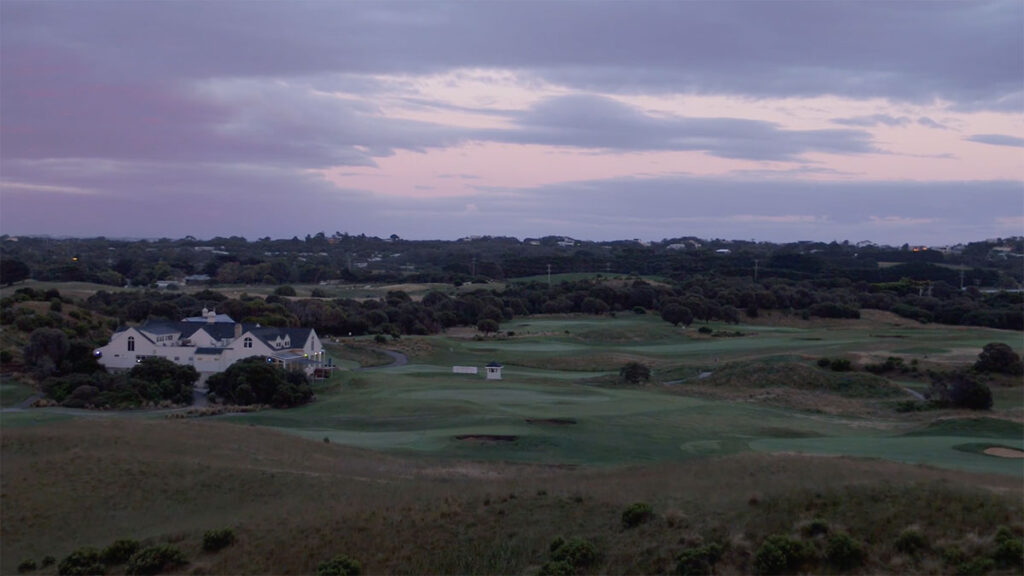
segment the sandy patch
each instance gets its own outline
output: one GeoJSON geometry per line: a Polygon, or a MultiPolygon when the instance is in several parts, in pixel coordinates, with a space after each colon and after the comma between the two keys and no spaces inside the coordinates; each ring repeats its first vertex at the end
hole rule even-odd
{"type": "Polygon", "coordinates": [[[1019,459],[1024,458],[1024,451],[1022,451],[1010,448],[1000,447],[991,447],[984,450],[984,454],[988,455],[1003,458],[1019,459]]]}

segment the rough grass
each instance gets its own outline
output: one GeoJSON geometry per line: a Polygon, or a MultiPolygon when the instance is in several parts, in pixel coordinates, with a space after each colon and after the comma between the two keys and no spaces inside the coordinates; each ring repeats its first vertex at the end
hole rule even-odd
{"type": "MultiPolygon", "coordinates": [[[[558,535],[587,539],[596,545],[601,559],[591,570],[602,573],[662,573],[674,570],[675,557],[687,545],[721,540],[728,546],[718,569],[724,573],[751,572],[750,551],[770,533],[798,533],[801,525],[816,517],[868,544],[867,572],[907,572],[906,561],[890,550],[892,540],[913,524],[931,542],[965,544],[1003,524],[1020,526],[1022,515],[1022,489],[1018,478],[968,474],[873,461],[748,454],[695,462],[612,469],[587,469],[397,458],[295,438],[259,428],[186,421],[82,420],[52,426],[4,430],[0,570],[10,574],[21,559],[63,555],[80,546],[103,547],[120,538],[136,538],[146,545],[173,544],[188,556],[192,573],[311,573],[321,561],[345,553],[361,562],[366,573],[431,574],[466,573],[524,573],[546,561],[550,542],[558,535]],[[201,553],[202,536],[207,530],[231,524],[238,542],[215,555],[201,553]],[[621,510],[636,501],[650,502],[656,518],[626,533],[621,529],[621,510]]],[[[928,550],[917,563],[939,566],[938,551],[928,550]]]]}
{"type": "Polygon", "coordinates": [[[711,376],[700,381],[702,385],[751,388],[789,388],[829,393],[852,398],[888,398],[905,396],[905,392],[898,386],[881,377],[869,373],[851,372],[834,372],[801,364],[793,363],[772,364],[761,362],[729,365],[714,371],[711,376]]]}

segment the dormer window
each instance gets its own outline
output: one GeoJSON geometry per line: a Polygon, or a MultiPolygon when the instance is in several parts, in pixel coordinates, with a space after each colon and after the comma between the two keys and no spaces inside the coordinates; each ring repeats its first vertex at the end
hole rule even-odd
{"type": "Polygon", "coordinates": [[[252,348],[253,346],[253,342],[251,337],[245,337],[243,341],[243,347],[246,348],[252,348]]]}
{"type": "Polygon", "coordinates": [[[133,336],[129,336],[127,340],[127,350],[130,351],[134,351],[135,349],[135,340],[133,336]]]}

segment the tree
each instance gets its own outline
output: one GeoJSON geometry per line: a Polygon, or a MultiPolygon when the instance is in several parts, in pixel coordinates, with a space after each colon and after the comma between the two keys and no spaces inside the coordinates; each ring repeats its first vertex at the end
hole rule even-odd
{"type": "Polygon", "coordinates": [[[931,387],[926,395],[932,402],[940,406],[976,410],[989,410],[993,403],[991,391],[988,386],[965,371],[958,371],[946,374],[933,374],[931,387]]]}
{"type": "Polygon", "coordinates": [[[267,404],[280,408],[294,406],[308,402],[314,397],[305,373],[294,371],[287,371],[259,356],[254,356],[234,362],[226,371],[209,377],[208,384],[209,392],[226,403],[239,404],[267,404]]]}
{"type": "Polygon", "coordinates": [[[23,350],[24,357],[26,365],[31,368],[38,377],[44,378],[58,372],[61,364],[70,350],[70,344],[66,335],[62,330],[51,328],[37,328],[31,332],[28,343],[23,350]]]}
{"type": "Polygon", "coordinates": [[[497,332],[499,329],[499,323],[492,319],[487,318],[479,321],[477,325],[478,330],[486,334],[497,332]]]}
{"type": "Polygon", "coordinates": [[[1019,355],[1008,345],[1004,343],[993,342],[985,345],[982,351],[979,355],[977,361],[974,365],[974,369],[979,372],[991,372],[1000,373],[1018,376],[1024,374],[1024,366],[1019,355]]]}
{"type": "Polygon", "coordinates": [[[179,365],[168,359],[159,357],[144,358],[129,371],[129,375],[133,382],[138,381],[144,383],[139,391],[142,396],[148,400],[154,401],[169,400],[178,404],[191,404],[193,399],[193,385],[199,379],[199,374],[193,366],[179,365]]]}
{"type": "Polygon", "coordinates": [[[0,282],[9,286],[17,282],[24,280],[29,277],[30,271],[29,267],[22,261],[6,257],[0,260],[0,282]]]}
{"type": "Polygon", "coordinates": [[[650,369],[642,363],[635,362],[629,362],[621,367],[619,373],[620,379],[625,382],[631,384],[637,384],[643,381],[649,381],[650,377],[650,369]]]}
{"type": "Polygon", "coordinates": [[[662,319],[677,326],[681,323],[685,326],[689,326],[693,320],[693,315],[690,309],[676,303],[672,303],[663,308],[661,314],[662,319]]]}

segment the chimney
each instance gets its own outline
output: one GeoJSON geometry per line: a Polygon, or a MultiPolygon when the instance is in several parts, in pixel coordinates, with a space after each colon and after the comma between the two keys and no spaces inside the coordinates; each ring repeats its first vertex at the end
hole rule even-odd
{"type": "Polygon", "coordinates": [[[214,324],[215,322],[216,315],[215,311],[211,310],[206,312],[207,323],[210,324],[214,324]]]}
{"type": "Polygon", "coordinates": [[[240,338],[243,332],[243,325],[240,323],[236,323],[234,326],[234,337],[235,339],[240,338]]]}

